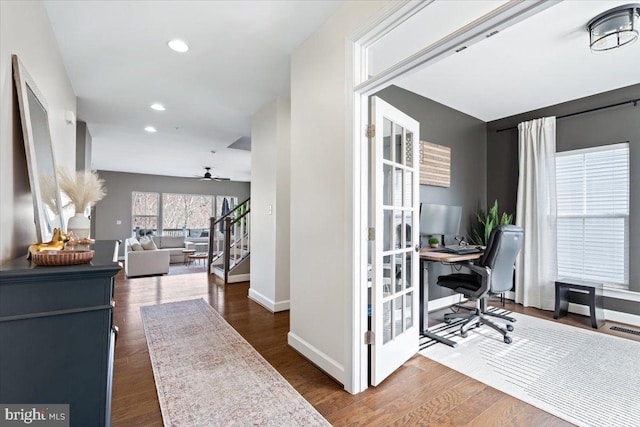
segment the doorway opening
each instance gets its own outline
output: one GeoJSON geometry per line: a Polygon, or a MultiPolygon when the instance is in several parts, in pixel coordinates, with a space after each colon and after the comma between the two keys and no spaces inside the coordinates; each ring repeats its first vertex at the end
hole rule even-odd
{"type": "MultiPolygon", "coordinates": [[[[393,205],[384,205],[384,195],[379,195],[374,171],[377,155],[371,138],[362,130],[367,128],[372,111],[368,108],[370,97],[391,86],[401,77],[426,68],[447,57],[487,38],[488,34],[505,29],[553,5],[548,2],[494,2],[494,8],[468,23],[457,24],[456,29],[418,51],[371,76],[371,56],[375,53],[372,48],[379,40],[389,39],[391,34],[419,13],[428,12],[433,2],[419,4],[404,4],[388,12],[382,24],[370,27],[361,37],[353,40],[354,66],[354,75],[361,79],[354,81],[353,118],[354,156],[356,167],[354,173],[354,185],[355,205],[353,222],[354,226],[354,264],[358,271],[354,273],[355,282],[353,297],[353,337],[373,337],[372,342],[382,342],[394,333],[393,319],[404,319],[407,312],[406,294],[401,295],[405,300],[392,302],[384,292],[385,282],[394,283],[397,265],[406,266],[406,257],[399,265],[390,246],[385,246],[384,235],[392,242],[406,244],[406,239],[393,237],[394,226],[406,227],[407,221],[393,211],[393,205]],[[370,229],[366,236],[361,235],[362,229],[370,229]],[[368,240],[372,232],[375,236],[371,244],[368,240]],[[380,215],[368,214],[369,208],[380,215]],[[371,281],[368,275],[371,267],[371,281]],[[386,231],[384,222],[388,220],[386,231]],[[385,207],[388,212],[385,220],[385,207]]],[[[351,357],[353,386],[351,391],[358,392],[369,387],[369,377],[373,386],[380,383],[380,372],[392,372],[404,362],[400,356],[391,361],[387,358],[373,355],[380,349],[372,350],[372,358],[368,358],[369,346],[365,341],[353,344],[351,357]]],[[[417,336],[415,342],[407,343],[404,351],[417,351],[418,341],[417,336]]],[[[417,277],[418,262],[412,259],[413,278],[417,277]]],[[[412,304],[418,301],[419,287],[415,287],[412,304]]],[[[394,164],[386,164],[393,177],[394,164]]],[[[412,237],[412,243],[418,244],[419,237],[412,237]]],[[[406,328],[406,319],[401,326],[406,328]]],[[[402,282],[404,290],[407,282],[402,282]]],[[[419,224],[419,212],[416,219],[419,224]]]]}

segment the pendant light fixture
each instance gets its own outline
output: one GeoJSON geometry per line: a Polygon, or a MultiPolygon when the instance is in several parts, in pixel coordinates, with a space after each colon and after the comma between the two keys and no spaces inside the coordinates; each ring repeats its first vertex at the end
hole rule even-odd
{"type": "Polygon", "coordinates": [[[593,18],[587,25],[590,37],[590,47],[593,52],[605,51],[617,48],[631,43],[638,39],[640,23],[640,3],[635,3],[613,8],[593,18]]]}

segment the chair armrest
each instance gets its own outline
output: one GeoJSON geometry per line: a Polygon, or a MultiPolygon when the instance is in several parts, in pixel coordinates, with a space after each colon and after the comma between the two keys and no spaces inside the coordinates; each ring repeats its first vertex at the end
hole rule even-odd
{"type": "Polygon", "coordinates": [[[490,277],[491,273],[491,269],[488,267],[484,267],[473,264],[472,263],[469,263],[464,266],[470,269],[470,270],[479,274],[484,278],[486,278],[490,277]]]}
{"type": "Polygon", "coordinates": [[[491,270],[489,267],[485,267],[479,266],[470,262],[464,266],[468,267],[471,271],[480,275],[482,279],[481,282],[481,286],[478,291],[483,295],[487,293],[489,289],[490,283],[491,274],[491,270]]]}

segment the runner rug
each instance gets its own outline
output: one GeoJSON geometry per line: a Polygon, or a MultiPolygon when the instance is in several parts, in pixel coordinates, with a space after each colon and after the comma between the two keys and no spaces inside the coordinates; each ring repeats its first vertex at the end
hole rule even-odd
{"type": "Polygon", "coordinates": [[[199,299],[142,307],[141,312],[156,384],[164,425],[171,426],[325,426],[330,425],[283,377],[204,300],[199,299]]]}
{"type": "Polygon", "coordinates": [[[466,339],[448,325],[442,324],[430,329],[444,334],[460,344],[454,348],[439,344],[426,347],[420,354],[565,420],[580,426],[626,426],[633,427],[640,426],[640,343],[625,339],[517,313],[509,313],[517,320],[511,333],[513,344],[505,344],[501,335],[486,326],[470,330],[466,339]]]}

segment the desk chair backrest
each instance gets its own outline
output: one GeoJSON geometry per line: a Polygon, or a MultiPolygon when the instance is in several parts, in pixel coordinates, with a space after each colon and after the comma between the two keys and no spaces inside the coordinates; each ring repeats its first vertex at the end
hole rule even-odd
{"type": "Polygon", "coordinates": [[[489,267],[491,270],[491,280],[489,292],[493,294],[497,293],[501,293],[511,290],[513,283],[513,275],[515,260],[522,246],[523,236],[523,229],[514,225],[500,225],[491,231],[485,252],[479,263],[482,267],[489,267]]]}

